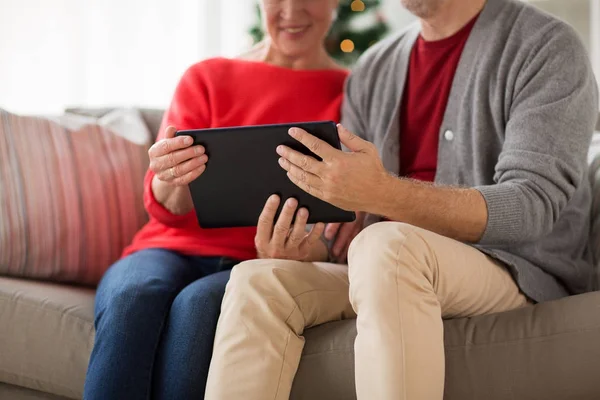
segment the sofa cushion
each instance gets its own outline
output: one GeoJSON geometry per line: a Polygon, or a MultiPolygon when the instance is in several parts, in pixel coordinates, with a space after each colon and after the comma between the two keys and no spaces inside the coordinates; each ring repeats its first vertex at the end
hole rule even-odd
{"type": "MultiPolygon", "coordinates": [[[[504,400],[508,399],[531,400],[581,400],[600,399],[600,386],[597,381],[600,364],[600,292],[594,292],[499,314],[445,321],[446,373],[445,400],[504,400]]],[[[306,341],[303,358],[296,376],[291,400],[341,399],[348,400],[355,399],[354,388],[353,344],[356,333],[354,321],[339,321],[308,330],[305,335],[306,341]]]]}
{"type": "Polygon", "coordinates": [[[35,391],[21,387],[17,386],[0,383],[0,399],[15,400],[69,400],[66,398],[61,396],[57,396],[39,391],[35,391]]]}
{"type": "MultiPolygon", "coordinates": [[[[494,315],[444,321],[447,369],[445,400],[503,400],[507,399],[584,400],[600,398],[600,386],[596,383],[600,365],[600,291],[494,315]]],[[[0,278],[0,382],[75,399],[81,398],[89,356],[93,345],[93,310],[94,294],[92,290],[6,278],[0,278]]],[[[355,320],[327,324],[305,331],[306,343],[291,396],[292,400],[319,400],[354,399],[354,340],[356,335],[355,320]]]]}
{"type": "Polygon", "coordinates": [[[0,382],[24,387],[35,390],[75,399],[81,398],[90,353],[93,346],[94,331],[93,324],[94,290],[0,277],[0,382]]]}
{"type": "Polygon", "coordinates": [[[143,206],[142,184],[148,163],[147,151],[151,143],[150,134],[137,110],[118,110],[98,120],[74,115],[51,118],[20,116],[0,111],[0,275],[4,275],[96,285],[108,266],[115,261],[147,219],[143,206]]]}

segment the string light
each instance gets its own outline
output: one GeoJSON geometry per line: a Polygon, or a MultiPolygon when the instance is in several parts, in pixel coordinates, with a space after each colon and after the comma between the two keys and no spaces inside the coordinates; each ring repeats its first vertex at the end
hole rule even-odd
{"type": "Polygon", "coordinates": [[[361,0],[354,0],[351,4],[351,10],[355,12],[360,12],[364,11],[366,7],[364,2],[361,0]]]}
{"type": "Polygon", "coordinates": [[[343,53],[350,53],[354,51],[355,47],[354,43],[353,41],[349,39],[346,39],[341,42],[340,47],[343,53]]]}

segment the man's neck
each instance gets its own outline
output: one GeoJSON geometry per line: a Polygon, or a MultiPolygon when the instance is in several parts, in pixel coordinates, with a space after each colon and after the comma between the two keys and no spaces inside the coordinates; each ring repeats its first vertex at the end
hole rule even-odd
{"type": "Polygon", "coordinates": [[[422,30],[422,37],[427,41],[435,41],[444,39],[453,35],[457,32],[476,16],[485,6],[486,0],[450,0],[442,4],[435,14],[430,17],[420,19],[422,30]]]}

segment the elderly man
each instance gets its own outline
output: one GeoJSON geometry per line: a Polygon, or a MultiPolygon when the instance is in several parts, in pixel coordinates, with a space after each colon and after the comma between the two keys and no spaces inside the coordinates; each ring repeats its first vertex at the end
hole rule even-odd
{"type": "MultiPolygon", "coordinates": [[[[517,0],[401,0],[421,23],[373,47],[358,63],[347,83],[340,138],[350,152],[337,151],[297,128],[289,132],[323,159],[318,161],[283,147],[277,150],[291,180],[306,191],[344,209],[366,213],[365,230],[351,243],[347,265],[285,261],[252,261],[235,267],[224,302],[210,371],[208,399],[287,399],[302,352],[304,328],[342,318],[357,318],[356,362],[356,391],[359,400],[442,400],[445,374],[442,318],[465,317],[505,311],[585,291],[593,268],[587,247],[590,192],[586,177],[586,155],[598,108],[597,89],[589,61],[580,40],[569,26],[517,0]]],[[[342,228],[335,249],[340,251],[356,225],[342,228]]]]}

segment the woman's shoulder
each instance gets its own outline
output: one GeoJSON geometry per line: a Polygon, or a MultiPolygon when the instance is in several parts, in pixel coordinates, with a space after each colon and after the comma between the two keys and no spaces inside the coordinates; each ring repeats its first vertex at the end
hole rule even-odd
{"type": "Polygon", "coordinates": [[[344,80],[349,74],[348,70],[340,67],[334,68],[315,70],[296,70],[275,65],[265,62],[245,57],[234,58],[216,57],[203,60],[194,64],[188,68],[187,74],[206,77],[212,79],[222,77],[226,78],[230,81],[237,78],[246,79],[251,74],[253,79],[259,79],[263,77],[270,80],[279,78],[286,79],[291,79],[309,76],[317,79],[321,77],[328,79],[335,77],[344,80]]]}
{"type": "Polygon", "coordinates": [[[202,60],[195,63],[188,67],[186,74],[190,74],[199,75],[210,73],[216,71],[220,71],[224,68],[228,68],[232,66],[234,60],[228,58],[220,57],[215,57],[202,60]]]}

